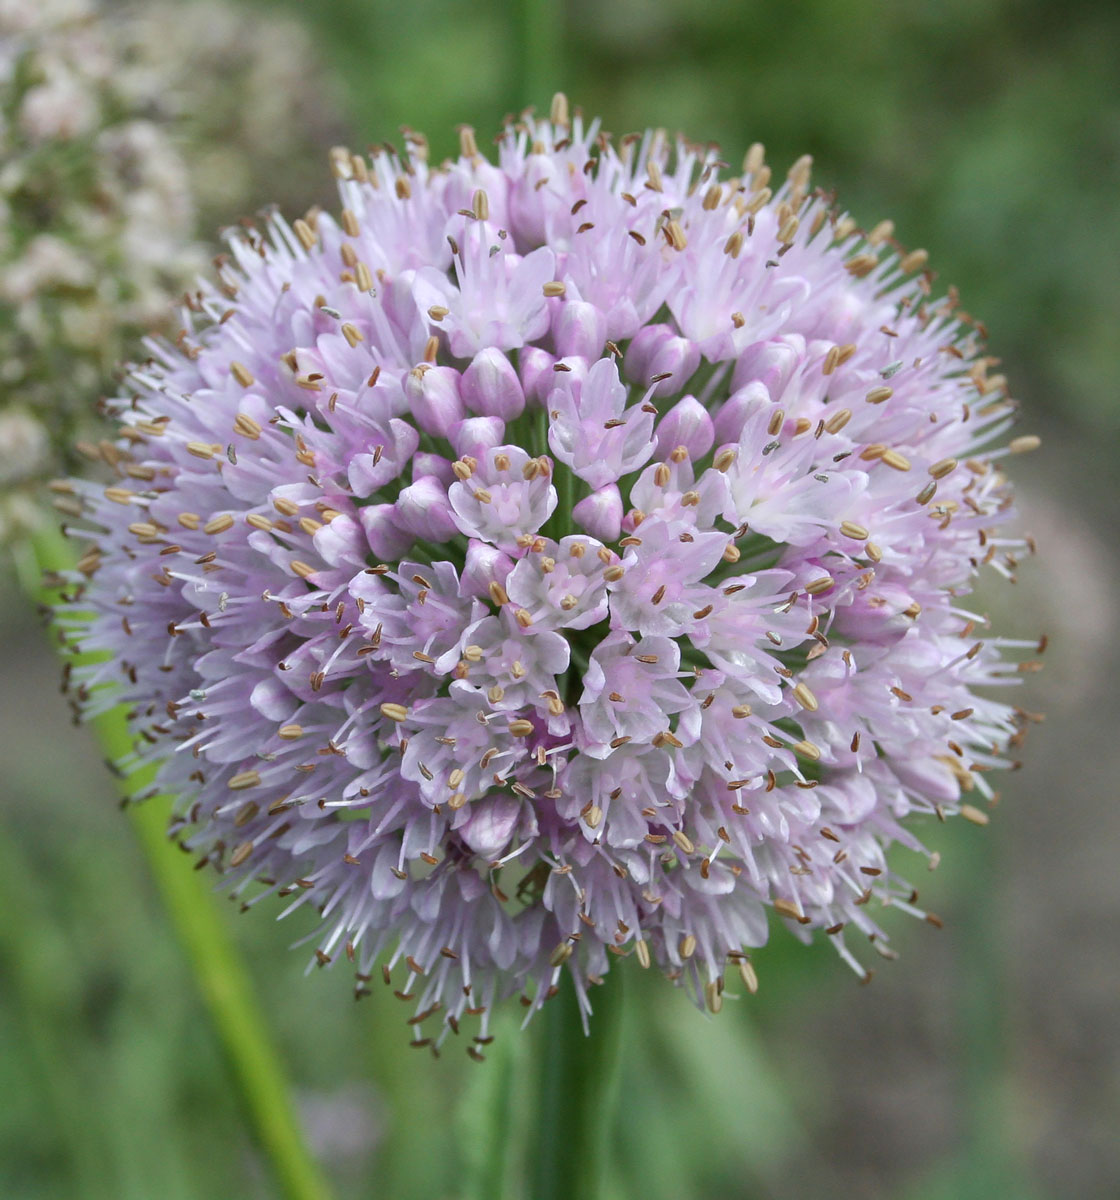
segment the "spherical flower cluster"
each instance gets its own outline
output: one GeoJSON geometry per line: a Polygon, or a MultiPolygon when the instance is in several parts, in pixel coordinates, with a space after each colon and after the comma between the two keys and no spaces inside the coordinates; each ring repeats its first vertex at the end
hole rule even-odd
{"type": "Polygon", "coordinates": [[[484,1041],[493,1003],[516,991],[534,1011],[569,977],[584,1008],[616,955],[658,967],[718,1011],[730,962],[756,987],[749,951],[764,944],[771,911],[805,939],[819,929],[862,975],[845,939],[860,935],[890,955],[870,899],[917,914],[916,896],[885,858],[891,842],[923,851],[903,820],[914,813],[987,818],[976,805],[1018,724],[1015,711],[976,690],[1019,675],[963,600],[981,563],[1009,573],[1020,545],[995,531],[1010,511],[1000,457],[1033,439],[994,449],[1014,410],[970,319],[932,301],[924,251],[901,253],[887,223],[866,232],[811,186],[805,158],[778,184],[756,146],[735,178],[712,151],[650,133],[615,143],[556,99],[550,121],[527,116],[502,132],[495,166],[464,128],[459,159],[431,169],[421,153],[332,154],[343,210],[237,234],[216,285],[193,296],[189,331],[132,372],[112,486],[67,484],[89,532],[66,619],[76,647],[101,654],[70,677],[86,713],[127,699],[136,728],[136,762],[159,761],[158,789],[180,797],[175,835],[250,905],[274,892],[321,914],[316,961],[350,960],[362,991],[376,968],[408,1004],[416,1040],[437,1042],[475,1015],[484,1041]]]}

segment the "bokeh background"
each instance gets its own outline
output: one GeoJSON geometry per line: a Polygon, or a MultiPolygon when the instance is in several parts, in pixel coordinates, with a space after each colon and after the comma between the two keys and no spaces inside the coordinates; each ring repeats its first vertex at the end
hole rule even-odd
{"type": "MultiPolygon", "coordinates": [[[[966,309],[982,316],[1042,451],[1015,462],[1023,522],[1041,547],[1013,587],[992,585],[979,602],[1010,632],[1050,634],[1045,672],[1025,677],[1020,703],[1045,711],[986,831],[961,822],[919,831],[943,855],[941,869],[918,882],[943,931],[899,918],[889,924],[902,958],[881,964],[866,988],[822,946],[806,951],[780,927],[755,959],[762,987],[710,1019],[632,967],[615,1128],[616,1194],[669,1200],[838,1196],[877,1200],[1120,1196],[1120,797],[1117,449],[1120,438],[1120,7],[1113,2],[1026,0],[554,0],[545,7],[486,0],[291,0],[260,7],[234,0],[238,21],[214,29],[206,59],[244,90],[187,116],[212,128],[214,199],[201,206],[198,235],[278,198],[290,216],[330,199],[328,145],[399,141],[402,124],[426,131],[437,159],[456,148],[458,123],[495,131],[504,112],[546,103],[557,86],[617,134],[655,123],[718,143],[732,164],[758,139],[778,170],[805,151],[861,223],[892,216],[904,244],[927,246],[941,283],[959,285],[966,309]],[[224,130],[271,105],[281,112],[273,160],[248,170],[224,130]],[[279,68],[250,80],[246,48],[277,16],[279,68]]],[[[198,994],[89,734],[70,729],[54,662],[32,610],[6,574],[0,590],[0,1197],[16,1200],[254,1200],[274,1196],[198,994]]],[[[304,956],[287,948],[310,926],[231,909],[228,918],[289,1071],[308,1138],[340,1196],[426,1200],[466,1196],[480,1151],[477,1115],[495,1088],[523,1086],[533,1040],[508,1029],[485,1067],[450,1053],[437,1062],[410,1049],[398,1009],[378,993],[355,1005],[345,971],[304,973],[304,956]]],[[[173,78],[191,73],[176,33],[193,4],[141,8],[173,78]]]]}

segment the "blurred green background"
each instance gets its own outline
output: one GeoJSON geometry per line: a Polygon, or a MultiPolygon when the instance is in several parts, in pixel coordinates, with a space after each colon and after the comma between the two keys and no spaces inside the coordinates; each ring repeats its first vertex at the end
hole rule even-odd
{"type": "MultiPolygon", "coordinates": [[[[1016,464],[1025,526],[1039,536],[1041,557],[1025,566],[1017,592],[995,588],[981,603],[1021,635],[1052,634],[1047,672],[1029,678],[1019,702],[1046,712],[988,830],[958,824],[919,831],[944,858],[939,872],[917,881],[945,930],[887,918],[902,955],[863,989],[826,948],[802,949],[781,927],[756,959],[762,989],[708,1019],[665,984],[627,970],[630,1001],[614,1142],[618,1185],[650,1200],[708,1197],[1013,1198],[1120,1195],[1120,963],[1114,931],[1120,907],[1117,711],[1118,634],[1115,473],[1120,425],[1120,5],[1032,0],[764,0],[571,0],[546,6],[426,0],[294,0],[274,5],[303,21],[340,96],[352,148],[398,138],[402,124],[426,131],[436,159],[454,151],[458,123],[475,125],[482,145],[507,111],[546,103],[557,86],[617,134],[656,123],[720,145],[732,164],[758,139],[778,169],[809,151],[816,174],[865,224],[890,215],[904,244],[927,246],[941,283],[959,285],[966,309],[982,316],[1043,451],[1016,464]]],[[[69,731],[54,664],[26,604],[6,583],[0,643],[6,688],[0,690],[0,1198],[223,1200],[273,1196],[206,1017],[88,733],[69,731]]],[[[479,1115],[497,1088],[523,1086],[533,1041],[508,1028],[486,1067],[449,1053],[437,1062],[410,1049],[397,1004],[378,993],[356,1005],[344,971],[303,974],[304,954],[287,949],[310,925],[229,913],[292,1077],[308,1137],[341,1197],[465,1197],[482,1151],[479,1115]]],[[[300,205],[331,202],[325,147],[307,170],[300,205]]],[[[246,199],[245,212],[272,199],[266,191],[246,199]]]]}

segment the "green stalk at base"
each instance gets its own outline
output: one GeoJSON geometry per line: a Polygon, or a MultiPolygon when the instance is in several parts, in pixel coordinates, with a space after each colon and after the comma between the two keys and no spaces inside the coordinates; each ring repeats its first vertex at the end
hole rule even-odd
{"type": "MultiPolygon", "coordinates": [[[[281,1061],[268,1035],[267,1024],[253,996],[251,982],[226,927],[209,883],[192,870],[192,863],[166,836],[170,800],[157,797],[126,809],[176,935],[189,962],[204,1003],[239,1090],[256,1139],[286,1200],[328,1200],[330,1191],[303,1138],[281,1061]]],[[[24,592],[44,605],[56,598],[42,575],[72,567],[72,556],[64,539],[52,529],[40,531],[19,570],[24,592]]],[[[132,737],[123,708],[117,707],[91,722],[104,756],[110,763],[127,759],[132,753],[132,737]]],[[[122,798],[127,799],[150,783],[150,773],[141,771],[118,783],[122,798]]]]}
{"type": "Polygon", "coordinates": [[[590,989],[594,1008],[589,1035],[584,1033],[576,993],[569,980],[562,979],[559,992],[547,1002],[539,1016],[536,1117],[537,1131],[531,1148],[532,1200],[602,1200],[609,1177],[609,1153],[616,1114],[624,998],[622,970],[617,968],[604,986],[590,989]]]}

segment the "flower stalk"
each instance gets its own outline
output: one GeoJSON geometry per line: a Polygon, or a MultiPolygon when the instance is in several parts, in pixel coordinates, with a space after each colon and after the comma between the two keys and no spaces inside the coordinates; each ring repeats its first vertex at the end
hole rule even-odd
{"type": "MultiPolygon", "coordinates": [[[[279,1054],[271,1041],[266,1020],[254,996],[251,981],[219,910],[211,887],[167,836],[169,798],[157,795],[141,804],[127,803],[125,809],[179,943],[190,965],[210,1020],[236,1082],[253,1133],[285,1200],[329,1200],[330,1191],[304,1139],[279,1054]]],[[[50,576],[72,565],[68,546],[53,528],[43,527],[18,562],[21,583],[27,595],[45,605],[57,598],[50,576]]],[[[90,721],[105,759],[113,764],[131,756],[133,739],[123,706],[115,707],[90,721]]],[[[150,783],[153,770],[149,766],[117,782],[122,800],[128,801],[150,783]]]]}
{"type": "Polygon", "coordinates": [[[533,1184],[530,1194],[537,1200],[601,1200],[610,1178],[610,1152],[619,1085],[624,996],[621,977],[613,979],[611,987],[595,991],[595,1019],[592,1034],[586,1032],[575,988],[564,987],[546,1004],[541,1016],[537,1056],[536,1136],[533,1145],[533,1184]]]}

